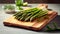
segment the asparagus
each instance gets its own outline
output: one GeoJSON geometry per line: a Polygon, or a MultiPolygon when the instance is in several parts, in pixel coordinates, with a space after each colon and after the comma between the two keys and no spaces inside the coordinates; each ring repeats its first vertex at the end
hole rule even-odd
{"type": "Polygon", "coordinates": [[[22,13],[23,15],[25,11],[28,11],[26,10],[22,10],[24,11],[20,11],[14,14],[14,15],[16,19],[20,19],[22,15],[22,13]]]}
{"type": "Polygon", "coordinates": [[[26,15],[28,16],[29,14],[31,14],[31,12],[33,12],[38,9],[37,8],[29,9],[29,10],[27,10],[26,12],[24,12],[24,14],[21,16],[20,20],[24,20],[26,15]],[[28,15],[27,15],[28,14],[28,15]]]}
{"type": "Polygon", "coordinates": [[[32,16],[39,12],[40,9],[39,9],[33,13],[31,14],[33,15],[28,16],[25,20],[25,21],[29,20],[32,16]]]}
{"type": "Polygon", "coordinates": [[[14,14],[15,18],[20,19],[20,18],[22,19],[21,17],[25,16],[27,13],[31,12],[31,10],[35,11],[34,10],[38,10],[36,8],[28,9],[28,10],[23,10],[23,11],[20,11],[14,14]],[[35,9],[33,10],[33,9],[35,9]],[[23,14],[22,14],[23,13],[23,14]]]}
{"type": "Polygon", "coordinates": [[[23,10],[24,14],[26,12],[34,12],[35,10],[39,10],[37,8],[33,8],[31,9],[23,10]]]}
{"type": "Polygon", "coordinates": [[[37,8],[32,8],[33,9],[31,9],[33,13],[35,11],[39,9],[37,8]]]}
{"type": "Polygon", "coordinates": [[[24,13],[20,13],[16,15],[15,18],[19,20],[21,17],[21,15],[24,13]]]}
{"type": "Polygon", "coordinates": [[[25,13],[21,16],[20,20],[24,20],[25,17],[27,13],[25,13]]]}
{"type": "Polygon", "coordinates": [[[22,12],[19,12],[21,11],[17,12],[12,16],[15,16],[20,13],[22,12]]]}
{"type": "Polygon", "coordinates": [[[21,20],[27,21],[28,20],[32,21],[34,19],[42,16],[48,13],[46,12],[48,11],[44,11],[41,9],[37,8],[33,8],[31,9],[25,10],[18,12],[15,14],[14,15],[16,19],[21,20]]]}
{"type": "Polygon", "coordinates": [[[37,8],[33,8],[33,10],[32,8],[30,13],[26,13],[28,14],[24,17],[27,17],[31,15],[31,14],[37,10],[39,10],[37,8]]]}
{"type": "Polygon", "coordinates": [[[40,11],[40,12],[30,18],[30,22],[31,21],[36,18],[40,17],[48,13],[45,11],[44,12],[40,11]]]}
{"type": "Polygon", "coordinates": [[[31,21],[41,13],[43,11],[40,11],[40,12],[34,15],[30,18],[30,22],[31,21]]]}

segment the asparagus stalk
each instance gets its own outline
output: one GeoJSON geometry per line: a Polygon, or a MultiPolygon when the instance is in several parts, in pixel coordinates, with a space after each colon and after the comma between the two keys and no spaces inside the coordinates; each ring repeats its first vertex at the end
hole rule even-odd
{"type": "Polygon", "coordinates": [[[31,21],[39,15],[42,11],[38,11],[40,12],[36,14],[31,17],[30,20],[31,21]]]}
{"type": "Polygon", "coordinates": [[[21,17],[21,15],[24,13],[20,13],[16,15],[15,18],[19,20],[21,17]]]}
{"type": "Polygon", "coordinates": [[[21,16],[20,20],[24,20],[26,15],[27,15],[27,16],[31,14],[31,12],[33,12],[38,9],[37,8],[34,8],[26,11],[26,12],[24,12],[24,14],[21,16]],[[27,14],[29,14],[27,15],[27,14]]]}
{"type": "Polygon", "coordinates": [[[21,11],[17,12],[12,16],[16,16],[18,13],[22,13],[20,12],[21,11]]]}
{"type": "Polygon", "coordinates": [[[21,20],[27,21],[28,20],[32,21],[34,19],[42,16],[48,13],[46,12],[48,11],[43,11],[42,9],[36,8],[31,8],[33,9],[24,10],[20,12],[18,12],[14,15],[16,19],[21,20]]]}
{"type": "Polygon", "coordinates": [[[30,22],[31,21],[36,18],[40,17],[48,13],[46,11],[42,12],[44,11],[40,11],[40,12],[30,18],[30,22]]]}
{"type": "Polygon", "coordinates": [[[23,20],[24,16],[26,16],[26,13],[22,15],[20,19],[21,20],[23,20]]]}
{"type": "Polygon", "coordinates": [[[16,14],[14,15],[16,19],[18,19],[19,20],[21,15],[23,14],[22,10],[21,12],[14,13],[16,14]]]}
{"type": "Polygon", "coordinates": [[[31,14],[33,15],[28,16],[25,20],[25,21],[29,20],[32,16],[39,12],[39,9],[33,13],[31,14]]]}

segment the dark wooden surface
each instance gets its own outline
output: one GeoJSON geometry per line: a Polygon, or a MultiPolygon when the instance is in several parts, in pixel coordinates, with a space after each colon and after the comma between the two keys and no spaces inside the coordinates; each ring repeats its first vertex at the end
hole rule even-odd
{"type": "Polygon", "coordinates": [[[1,5],[3,3],[15,3],[15,0],[0,0],[1,5]]]}
{"type": "Polygon", "coordinates": [[[24,2],[35,3],[60,3],[60,0],[24,0],[24,2]]]}
{"type": "MultiPolygon", "coordinates": [[[[24,0],[24,2],[33,3],[60,3],[60,0],[24,0]]],[[[0,3],[15,3],[15,0],[0,0],[0,3]]]]}

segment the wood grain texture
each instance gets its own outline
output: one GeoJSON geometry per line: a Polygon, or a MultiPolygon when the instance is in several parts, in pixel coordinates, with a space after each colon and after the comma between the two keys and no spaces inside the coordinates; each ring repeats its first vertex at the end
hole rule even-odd
{"type": "Polygon", "coordinates": [[[31,22],[23,22],[18,20],[14,18],[14,16],[8,18],[4,20],[3,24],[9,26],[15,26],[24,28],[34,30],[40,30],[41,29],[48,24],[51,20],[57,16],[57,12],[53,11],[49,11],[48,14],[49,19],[46,18],[39,22],[39,23],[35,21],[31,22]]]}

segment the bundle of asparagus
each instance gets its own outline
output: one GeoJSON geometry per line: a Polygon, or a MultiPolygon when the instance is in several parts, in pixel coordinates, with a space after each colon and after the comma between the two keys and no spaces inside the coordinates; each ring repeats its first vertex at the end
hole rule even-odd
{"type": "Polygon", "coordinates": [[[22,21],[32,21],[37,18],[41,17],[47,14],[47,10],[45,10],[38,8],[33,8],[29,9],[17,12],[18,13],[14,14],[15,18],[22,21]]]}

